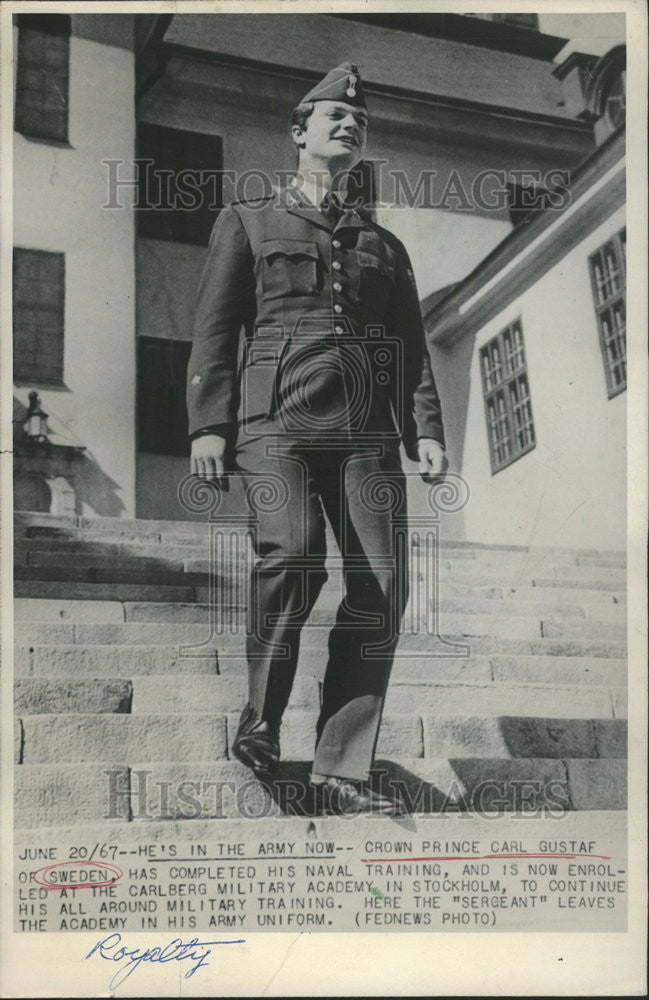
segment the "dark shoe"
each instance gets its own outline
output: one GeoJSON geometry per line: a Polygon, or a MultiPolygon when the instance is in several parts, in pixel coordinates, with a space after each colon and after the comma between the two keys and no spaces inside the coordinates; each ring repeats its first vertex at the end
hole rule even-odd
{"type": "Polygon", "coordinates": [[[280,755],[279,732],[279,726],[274,726],[269,723],[258,718],[253,708],[248,703],[242,712],[239,725],[232,748],[235,757],[246,766],[252,769],[256,775],[266,775],[272,773],[278,766],[280,755]]]}
{"type": "Polygon", "coordinates": [[[367,783],[344,778],[329,777],[324,783],[313,785],[318,810],[327,815],[351,816],[369,814],[392,816],[403,815],[404,811],[401,803],[372,789],[367,783]]]}

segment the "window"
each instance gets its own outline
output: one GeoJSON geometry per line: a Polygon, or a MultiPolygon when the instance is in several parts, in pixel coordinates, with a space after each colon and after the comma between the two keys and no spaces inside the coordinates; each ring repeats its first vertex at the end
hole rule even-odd
{"type": "Polygon", "coordinates": [[[185,402],[187,366],[191,349],[191,342],[145,337],[138,337],[137,385],[138,451],[181,456],[190,455],[190,446],[188,438],[188,421],[185,402]]]}
{"type": "Polygon", "coordinates": [[[17,21],[19,29],[15,107],[15,129],[27,137],[44,141],[68,143],[69,53],[70,17],[61,15],[19,15],[17,21]]]}
{"type": "Polygon", "coordinates": [[[625,297],[626,275],[626,230],[624,229],[589,258],[595,309],[597,318],[609,399],[626,389],[626,308],[625,297]]]}
{"type": "Polygon", "coordinates": [[[14,375],[15,381],[39,385],[63,385],[63,380],[65,270],[65,257],[63,253],[18,248],[14,248],[13,297],[14,375]]]}
{"type": "Polygon", "coordinates": [[[480,359],[492,472],[496,473],[532,449],[536,443],[526,365],[525,353],[521,323],[518,319],[480,349],[480,359]]]}
{"type": "Polygon", "coordinates": [[[220,137],[140,122],[137,127],[137,154],[139,160],[152,162],[139,164],[139,185],[137,217],[138,235],[142,237],[207,246],[213,224],[222,205],[222,141],[220,137]]]}

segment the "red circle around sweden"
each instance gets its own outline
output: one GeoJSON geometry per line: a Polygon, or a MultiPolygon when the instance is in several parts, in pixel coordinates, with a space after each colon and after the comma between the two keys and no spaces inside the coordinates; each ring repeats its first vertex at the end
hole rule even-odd
{"type": "Polygon", "coordinates": [[[118,867],[105,862],[99,863],[92,861],[75,860],[77,861],[58,862],[45,867],[34,872],[32,878],[39,885],[49,890],[74,889],[99,888],[113,885],[123,877],[123,871],[118,867]],[[47,872],[64,867],[78,868],[89,867],[114,872],[114,878],[102,881],[51,883],[47,876],[47,872]]]}

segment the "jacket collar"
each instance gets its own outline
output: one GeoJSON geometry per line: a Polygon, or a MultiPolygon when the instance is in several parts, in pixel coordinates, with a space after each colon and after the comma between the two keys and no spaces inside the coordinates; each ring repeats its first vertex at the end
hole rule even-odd
{"type": "Polygon", "coordinates": [[[343,214],[338,221],[335,227],[325,218],[318,208],[305,197],[297,188],[287,188],[279,193],[278,198],[279,203],[291,214],[296,215],[317,226],[329,232],[345,228],[367,228],[367,223],[356,209],[349,208],[342,204],[343,214]]]}
{"type": "Polygon", "coordinates": [[[286,209],[291,214],[296,215],[321,228],[329,232],[333,232],[333,227],[316,206],[312,203],[297,189],[289,188],[280,193],[280,200],[286,209]]]}

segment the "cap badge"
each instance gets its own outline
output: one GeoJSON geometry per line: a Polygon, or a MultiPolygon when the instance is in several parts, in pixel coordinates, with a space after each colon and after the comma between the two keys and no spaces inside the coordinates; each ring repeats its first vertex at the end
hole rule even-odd
{"type": "Polygon", "coordinates": [[[354,74],[350,74],[348,78],[348,86],[346,92],[347,96],[351,98],[356,97],[356,90],[357,78],[354,74]]]}

